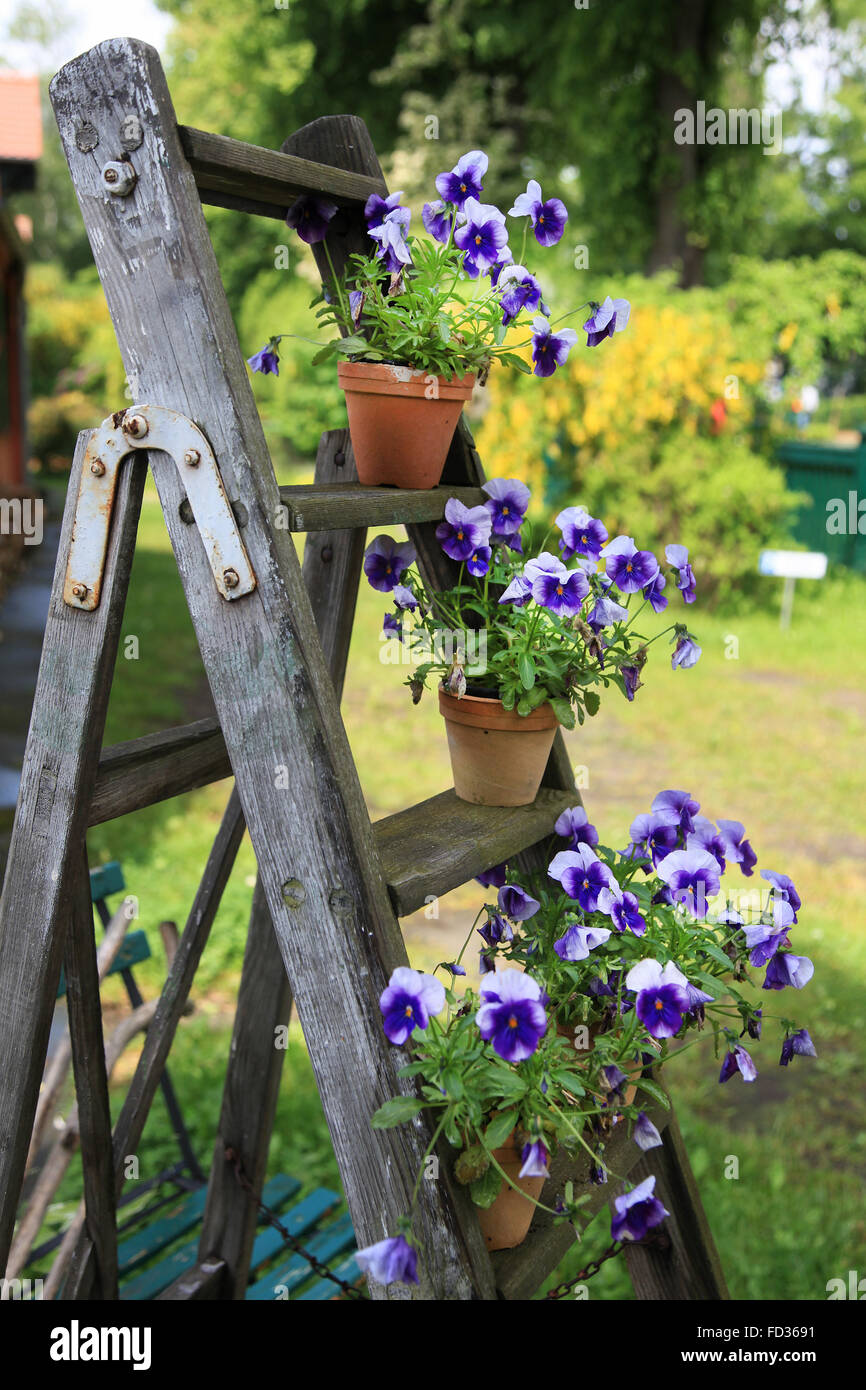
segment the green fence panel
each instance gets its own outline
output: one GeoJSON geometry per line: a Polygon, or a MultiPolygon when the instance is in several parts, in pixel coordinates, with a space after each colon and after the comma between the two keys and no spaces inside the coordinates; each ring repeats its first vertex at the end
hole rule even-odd
{"type": "Polygon", "coordinates": [[[842,564],[866,573],[866,443],[856,447],[792,440],[779,445],[778,455],[791,490],[809,494],[811,502],[800,510],[794,525],[794,537],[810,549],[827,553],[830,564],[842,564]],[[861,500],[864,504],[862,515],[859,508],[861,500]]]}

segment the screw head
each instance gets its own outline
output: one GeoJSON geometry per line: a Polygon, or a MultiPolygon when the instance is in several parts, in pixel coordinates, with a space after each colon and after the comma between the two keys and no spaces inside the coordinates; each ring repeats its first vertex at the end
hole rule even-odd
{"type": "Polygon", "coordinates": [[[72,592],[73,596],[80,600],[84,599],[88,591],[87,585],[81,582],[77,582],[72,585],[72,592]]]}
{"type": "Polygon", "coordinates": [[[239,586],[240,580],[236,570],[229,568],[223,571],[223,578],[227,589],[233,589],[239,586]]]}
{"type": "Polygon", "coordinates": [[[187,465],[191,467],[195,467],[199,464],[201,457],[200,452],[195,449],[190,449],[185,452],[184,456],[184,460],[187,465]]]}
{"type": "Polygon", "coordinates": [[[134,438],[141,438],[148,434],[149,428],[147,420],[141,415],[134,414],[125,418],[123,422],[123,431],[134,438]]]}
{"type": "Polygon", "coordinates": [[[104,463],[99,459],[95,459],[90,466],[90,472],[97,477],[105,475],[106,470],[104,463]]]}
{"type": "Polygon", "coordinates": [[[101,179],[104,187],[114,196],[123,197],[129,194],[135,186],[137,175],[131,164],[126,161],[111,161],[104,166],[101,173],[101,179]]]}
{"type": "Polygon", "coordinates": [[[343,467],[345,464],[345,452],[341,450],[335,453],[334,458],[334,463],[336,467],[343,467]]]}
{"type": "Polygon", "coordinates": [[[333,547],[329,544],[327,544],[321,548],[320,554],[322,562],[327,564],[331,562],[333,558],[333,547]]]}

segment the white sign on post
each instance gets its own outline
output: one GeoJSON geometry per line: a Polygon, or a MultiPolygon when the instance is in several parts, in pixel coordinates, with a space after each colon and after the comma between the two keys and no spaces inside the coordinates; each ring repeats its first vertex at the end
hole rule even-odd
{"type": "Polygon", "coordinates": [[[823,579],[827,573],[828,557],[825,553],[783,550],[766,550],[761,552],[759,559],[759,572],[764,575],[782,577],[784,581],[780,619],[780,627],[785,628],[790,626],[793,605],[795,584],[796,579],[823,579]]]}

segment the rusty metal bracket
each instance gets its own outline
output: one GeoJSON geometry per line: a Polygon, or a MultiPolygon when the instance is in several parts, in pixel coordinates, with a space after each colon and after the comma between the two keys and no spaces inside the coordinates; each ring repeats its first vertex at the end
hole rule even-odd
{"type": "Polygon", "coordinates": [[[215,455],[202,431],[189,419],[169,409],[151,405],[137,405],[109,417],[91,436],[83,463],[63,592],[64,601],[70,606],[93,612],[99,605],[112,511],[120,463],[129,453],[142,449],[163,451],[171,456],[176,464],[220,594],[230,602],[255,590],[256,579],[221,479],[215,455]]]}

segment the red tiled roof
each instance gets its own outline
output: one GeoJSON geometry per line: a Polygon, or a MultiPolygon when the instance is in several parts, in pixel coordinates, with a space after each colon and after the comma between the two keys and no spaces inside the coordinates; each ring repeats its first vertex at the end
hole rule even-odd
{"type": "Polygon", "coordinates": [[[0,70],[0,160],[18,160],[35,161],[42,155],[43,144],[39,83],[39,77],[0,70]]]}

